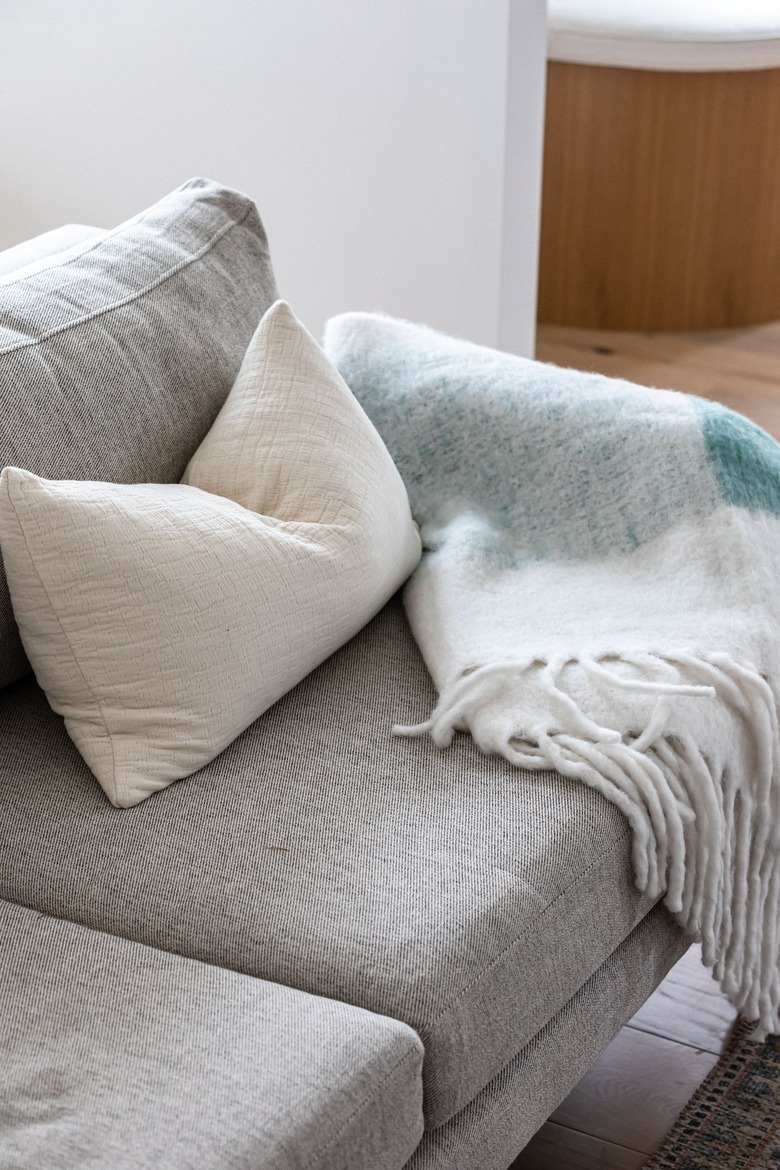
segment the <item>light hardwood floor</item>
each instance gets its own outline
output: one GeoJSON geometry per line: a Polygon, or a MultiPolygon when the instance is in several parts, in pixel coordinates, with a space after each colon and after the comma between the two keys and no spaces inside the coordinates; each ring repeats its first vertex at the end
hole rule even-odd
{"type": "MultiPolygon", "coordinates": [[[[513,1164],[512,1170],[639,1170],[665,1137],[682,1108],[715,1063],[736,1015],[700,962],[699,950],[694,946],[678,964],[513,1164]]],[[[564,366],[603,373],[650,385],[692,392],[723,403],[742,412],[780,439],[780,323],[706,333],[637,334],[540,326],[536,357],[564,366]]]]}

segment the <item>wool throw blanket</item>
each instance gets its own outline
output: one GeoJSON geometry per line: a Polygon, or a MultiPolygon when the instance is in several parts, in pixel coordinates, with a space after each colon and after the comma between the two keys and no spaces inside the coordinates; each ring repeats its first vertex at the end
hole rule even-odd
{"type": "Polygon", "coordinates": [[[702,940],[704,960],[743,1015],[758,1020],[757,1037],[780,1030],[779,914],[780,896],[780,743],[777,730],[780,677],[780,446],[757,426],[725,408],[681,393],[657,390],[509,356],[381,316],[347,313],[328,322],[325,348],[380,432],[405,481],[426,552],[405,590],[405,609],[440,697],[425,723],[396,730],[447,746],[457,731],[469,731],[479,747],[526,769],[552,769],[594,787],[617,805],[631,822],[636,884],[664,902],[692,937],[702,940]]]}

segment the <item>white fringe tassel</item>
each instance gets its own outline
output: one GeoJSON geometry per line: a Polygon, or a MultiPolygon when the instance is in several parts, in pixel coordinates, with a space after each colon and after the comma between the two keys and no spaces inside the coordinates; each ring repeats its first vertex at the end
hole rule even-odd
{"type": "Polygon", "coordinates": [[[559,657],[546,662],[535,659],[486,665],[466,673],[445,690],[427,722],[393,728],[396,735],[430,734],[437,747],[449,747],[456,730],[469,728],[471,716],[499,696],[511,679],[533,677],[550,710],[549,718],[518,736],[509,732],[497,743],[476,741],[484,751],[500,751],[512,764],[529,769],[551,768],[596,788],[621,809],[632,827],[632,852],[637,887],[664,902],[682,926],[702,944],[703,958],[740,1013],[757,1021],[755,1039],[780,1031],[780,777],[778,765],[778,717],[774,694],[763,676],[725,655],[680,653],[559,657]],[[684,696],[716,698],[727,712],[743,723],[753,747],[752,758],[715,771],[690,733],[668,734],[674,699],[684,696]],[[655,696],[654,710],[643,732],[631,740],[615,728],[601,726],[588,717],[562,685],[565,668],[578,665],[593,685],[655,696]],[[636,670],[636,678],[610,669],[617,661],[636,670]]]}

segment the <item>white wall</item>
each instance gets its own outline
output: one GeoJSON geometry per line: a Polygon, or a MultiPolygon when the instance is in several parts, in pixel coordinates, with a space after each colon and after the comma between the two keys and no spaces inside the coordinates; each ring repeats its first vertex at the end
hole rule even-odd
{"type": "Polygon", "coordinates": [[[203,174],[242,189],[256,201],[269,234],[280,291],[317,335],[329,314],[352,308],[379,309],[486,343],[530,353],[535,303],[544,52],[544,0],[111,0],[0,0],[0,248],[67,221],[109,227],[134,214],[192,175],[203,174]]]}

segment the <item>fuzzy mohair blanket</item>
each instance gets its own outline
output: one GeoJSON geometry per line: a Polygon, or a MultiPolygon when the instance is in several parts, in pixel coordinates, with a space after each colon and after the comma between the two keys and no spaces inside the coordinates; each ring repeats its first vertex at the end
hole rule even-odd
{"type": "Polygon", "coordinates": [[[409,621],[438,691],[439,701],[425,724],[396,729],[405,734],[427,733],[444,749],[457,731],[469,731],[480,748],[530,770],[551,768],[594,787],[620,807],[632,826],[634,876],[640,889],[660,898],[689,933],[702,942],[704,959],[743,1016],[758,1020],[757,1037],[780,1030],[780,741],[777,728],[780,675],[780,445],[744,417],[704,400],[513,357],[375,314],[344,314],[328,322],[324,347],[386,442],[405,482],[426,551],[404,594],[409,621]]]}

